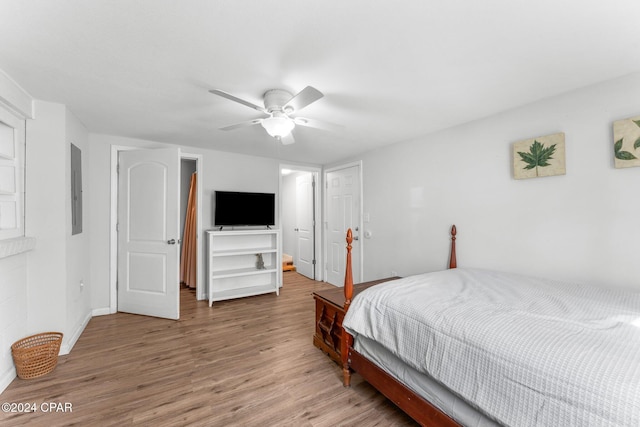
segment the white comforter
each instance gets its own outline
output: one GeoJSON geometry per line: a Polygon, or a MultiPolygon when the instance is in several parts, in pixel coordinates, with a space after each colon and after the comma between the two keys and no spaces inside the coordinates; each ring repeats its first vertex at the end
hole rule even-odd
{"type": "Polygon", "coordinates": [[[461,268],[409,277],[370,288],[356,296],[342,324],[355,336],[361,334],[380,343],[409,365],[432,376],[454,392],[500,423],[513,426],[640,426],[640,293],[622,292],[483,270],[461,268]]]}

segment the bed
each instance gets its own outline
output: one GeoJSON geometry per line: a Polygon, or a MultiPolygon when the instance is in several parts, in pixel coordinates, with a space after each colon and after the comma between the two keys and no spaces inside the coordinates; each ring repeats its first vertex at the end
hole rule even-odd
{"type": "Polygon", "coordinates": [[[456,268],[455,243],[455,225],[452,229],[450,266],[447,270],[408,277],[369,288],[352,300],[353,290],[350,255],[352,236],[347,234],[347,270],[345,276],[345,319],[341,353],[344,385],[349,386],[352,372],[356,372],[422,425],[437,426],[549,425],[632,426],[640,426],[640,293],[565,283],[513,274],[479,269],[456,268]]]}

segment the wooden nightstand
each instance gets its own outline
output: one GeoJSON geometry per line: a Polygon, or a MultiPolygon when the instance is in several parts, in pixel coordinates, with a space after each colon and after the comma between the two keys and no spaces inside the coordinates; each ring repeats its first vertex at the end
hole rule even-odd
{"type": "MultiPolygon", "coordinates": [[[[316,322],[315,333],[313,339],[313,344],[326,353],[336,362],[341,363],[341,356],[340,352],[342,332],[342,323],[344,316],[344,291],[342,287],[335,288],[312,293],[316,303],[316,322]]],[[[369,287],[392,280],[399,279],[399,277],[391,277],[354,285],[354,297],[363,290],[369,287]]]]}

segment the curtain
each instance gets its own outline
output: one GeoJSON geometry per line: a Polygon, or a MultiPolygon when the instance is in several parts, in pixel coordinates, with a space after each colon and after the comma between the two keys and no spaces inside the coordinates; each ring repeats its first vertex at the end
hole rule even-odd
{"type": "Polygon", "coordinates": [[[187,209],[182,245],[180,276],[180,283],[192,289],[196,287],[196,230],[196,196],[197,174],[193,173],[191,177],[187,209]]]}

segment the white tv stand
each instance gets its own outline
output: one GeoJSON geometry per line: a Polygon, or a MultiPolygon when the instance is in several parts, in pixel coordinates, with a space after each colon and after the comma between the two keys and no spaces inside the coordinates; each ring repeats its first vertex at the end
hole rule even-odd
{"type": "Polygon", "coordinates": [[[208,248],[208,284],[209,306],[212,306],[213,302],[274,292],[278,295],[282,280],[282,266],[280,248],[280,230],[262,229],[264,230],[212,230],[206,231],[208,248]],[[258,254],[261,254],[264,262],[264,269],[258,269],[258,254]]]}

